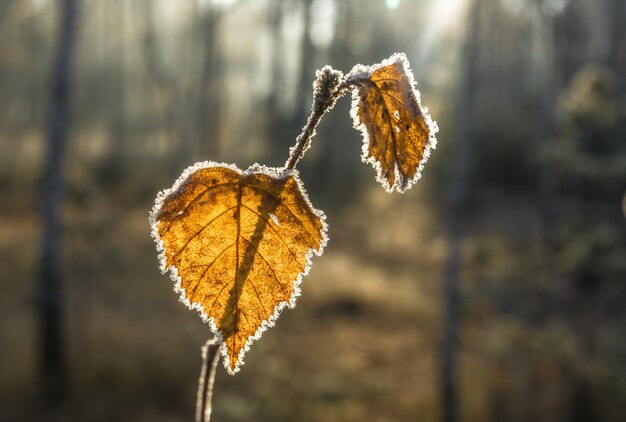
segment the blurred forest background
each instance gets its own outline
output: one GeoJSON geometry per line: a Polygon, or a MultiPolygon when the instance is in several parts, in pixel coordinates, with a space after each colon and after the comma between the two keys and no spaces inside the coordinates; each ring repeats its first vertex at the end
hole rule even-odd
{"type": "Polygon", "coordinates": [[[375,182],[373,168],[360,164],[360,134],[352,128],[347,97],[322,122],[312,148],[298,168],[315,206],[327,211],[331,241],[303,283],[303,296],[249,352],[243,371],[231,378],[219,365],[214,402],[214,421],[623,421],[626,405],[626,227],[622,206],[626,182],[626,6],[625,0],[0,0],[0,420],[175,421],[193,418],[201,346],[210,332],[197,316],[178,303],[169,277],[160,275],[147,218],[157,191],[170,186],[185,167],[201,160],[236,162],[242,169],[255,162],[281,167],[309,112],[314,71],[327,63],[346,72],[356,63],[373,64],[400,50],[407,53],[425,103],[440,126],[439,143],[418,184],[405,195],[389,195],[375,182]]]}

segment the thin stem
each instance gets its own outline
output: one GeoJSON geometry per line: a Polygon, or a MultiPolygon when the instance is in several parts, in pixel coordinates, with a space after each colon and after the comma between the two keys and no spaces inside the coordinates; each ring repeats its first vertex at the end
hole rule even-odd
{"type": "Polygon", "coordinates": [[[317,113],[312,112],[308,119],[307,123],[300,134],[297,138],[295,147],[290,152],[290,156],[286,164],[286,169],[293,169],[302,157],[308,148],[311,138],[316,134],[315,130],[321,119],[324,113],[325,112],[317,113]]]}
{"type": "Polygon", "coordinates": [[[202,356],[203,362],[200,375],[197,396],[195,422],[209,422],[211,417],[213,388],[217,366],[219,359],[219,344],[215,338],[210,338],[202,348],[202,356]]]}
{"type": "Polygon", "coordinates": [[[316,72],[316,80],[314,83],[313,103],[311,109],[311,113],[306,124],[297,138],[295,146],[290,149],[290,155],[284,167],[288,170],[294,169],[298,162],[303,156],[310,146],[311,139],[315,136],[316,128],[324,114],[331,109],[339,98],[347,92],[348,84],[344,79],[342,72],[332,69],[329,65],[316,72]]]}

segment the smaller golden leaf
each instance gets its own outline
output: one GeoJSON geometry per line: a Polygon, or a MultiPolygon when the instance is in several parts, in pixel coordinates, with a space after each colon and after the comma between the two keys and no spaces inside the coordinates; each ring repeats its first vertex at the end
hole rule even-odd
{"type": "Polygon", "coordinates": [[[355,128],[361,131],[363,137],[362,160],[373,165],[377,173],[377,179],[389,193],[395,190],[402,193],[412,186],[421,176],[422,169],[436,143],[437,124],[431,118],[426,107],[421,106],[419,91],[415,87],[415,83],[406,56],[401,53],[396,53],[381,63],[368,67],[361,65],[355,66],[347,77],[347,81],[354,86],[352,93],[353,100],[351,114],[355,128]]]}
{"type": "Polygon", "coordinates": [[[327,239],[324,213],[313,208],[308,199],[295,170],[278,170],[255,165],[243,172],[231,165],[203,162],[188,168],[171,188],[160,193],[150,216],[153,237],[157,243],[162,272],[169,271],[182,302],[199,312],[220,342],[225,367],[231,375],[238,371],[249,346],[269,327],[273,326],[281,310],[286,306],[293,308],[300,291],[299,286],[302,276],[308,273],[313,253],[320,256],[327,239]]]}

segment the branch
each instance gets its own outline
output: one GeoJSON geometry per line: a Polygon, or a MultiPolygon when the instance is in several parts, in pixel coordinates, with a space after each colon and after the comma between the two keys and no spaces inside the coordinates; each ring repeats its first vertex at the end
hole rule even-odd
{"type": "Polygon", "coordinates": [[[296,140],[296,145],[290,149],[289,157],[285,165],[285,169],[289,170],[294,169],[296,165],[310,146],[310,141],[315,135],[315,130],[324,114],[332,108],[340,97],[346,92],[347,86],[344,80],[342,72],[334,69],[329,66],[325,66],[320,70],[316,71],[316,79],[313,85],[313,103],[311,109],[311,113],[304,128],[296,140]]]}

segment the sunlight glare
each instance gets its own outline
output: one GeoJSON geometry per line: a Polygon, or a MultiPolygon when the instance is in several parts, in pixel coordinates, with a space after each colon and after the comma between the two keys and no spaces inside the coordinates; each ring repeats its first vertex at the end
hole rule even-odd
{"type": "Polygon", "coordinates": [[[48,0],[34,0],[32,1],[35,9],[38,10],[48,6],[48,0]]]}
{"type": "Polygon", "coordinates": [[[418,66],[427,60],[435,46],[449,29],[454,28],[465,11],[467,0],[432,0],[429,17],[426,26],[423,28],[422,39],[419,44],[418,57],[418,66]]]}
{"type": "Polygon", "coordinates": [[[400,0],[385,0],[385,4],[388,9],[391,10],[397,8],[400,2],[400,0]]]}
{"type": "Polygon", "coordinates": [[[334,0],[314,0],[311,6],[311,40],[316,47],[320,48],[324,48],[330,45],[333,39],[336,19],[336,8],[334,0]]]}

